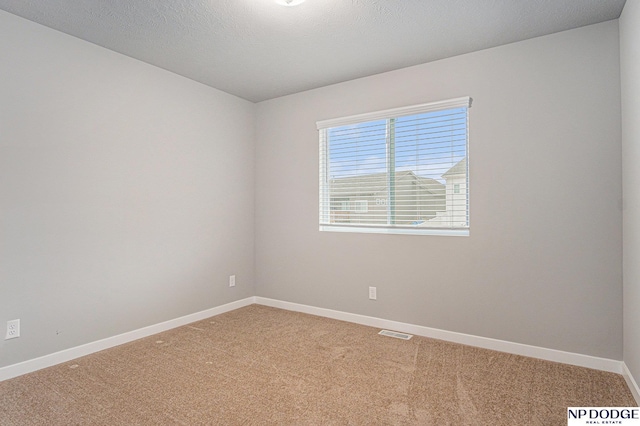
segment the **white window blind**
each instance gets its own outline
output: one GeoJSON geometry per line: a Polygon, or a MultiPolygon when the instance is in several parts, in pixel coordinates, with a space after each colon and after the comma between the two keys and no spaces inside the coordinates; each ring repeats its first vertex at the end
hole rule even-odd
{"type": "Polygon", "coordinates": [[[331,231],[468,235],[469,223],[468,130],[468,109],[471,105],[470,97],[449,100],[317,122],[320,140],[320,230],[331,231]]]}

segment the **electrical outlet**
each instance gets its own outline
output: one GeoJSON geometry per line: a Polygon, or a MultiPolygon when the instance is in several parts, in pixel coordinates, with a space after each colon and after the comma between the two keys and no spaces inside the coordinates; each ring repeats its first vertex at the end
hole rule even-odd
{"type": "Polygon", "coordinates": [[[372,300],[377,300],[377,288],[375,287],[369,287],[369,299],[372,300]]]}
{"type": "Polygon", "coordinates": [[[229,278],[229,287],[234,287],[236,284],[236,276],[234,275],[230,275],[229,278]]]}
{"type": "Polygon", "coordinates": [[[14,320],[7,321],[7,327],[5,340],[16,338],[20,337],[20,319],[16,319],[14,320]]]}

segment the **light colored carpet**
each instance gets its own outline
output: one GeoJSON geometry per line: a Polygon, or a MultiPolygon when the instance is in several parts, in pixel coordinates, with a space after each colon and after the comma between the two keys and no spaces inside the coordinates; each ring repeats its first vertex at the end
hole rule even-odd
{"type": "Polygon", "coordinates": [[[567,406],[636,406],[623,378],[619,375],[418,337],[405,341],[377,335],[379,329],[258,305],[253,305],[0,383],[0,425],[17,425],[283,425],[565,425],[567,406]]]}

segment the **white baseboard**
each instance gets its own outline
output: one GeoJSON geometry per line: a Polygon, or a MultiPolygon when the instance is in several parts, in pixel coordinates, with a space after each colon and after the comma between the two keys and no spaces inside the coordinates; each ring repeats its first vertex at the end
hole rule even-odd
{"type": "Polygon", "coordinates": [[[254,296],[192,314],[111,337],[30,360],[0,368],[0,381],[5,380],[68,361],[106,349],[197,321],[253,304],[258,304],[340,320],[374,327],[387,329],[478,347],[562,363],[622,374],[640,406],[640,393],[638,386],[624,362],[505,341],[453,332],[362,315],[254,296]]]}
{"type": "Polygon", "coordinates": [[[622,363],[623,368],[623,372],[622,374],[626,382],[636,401],[636,402],[640,407],[640,388],[634,378],[627,366],[626,363],[622,363]]]}
{"type": "Polygon", "coordinates": [[[5,380],[68,361],[106,349],[194,322],[250,305],[255,303],[254,296],[244,299],[160,323],[75,347],[37,358],[0,368],[0,381],[5,380]]]}
{"type": "Polygon", "coordinates": [[[330,318],[384,329],[388,329],[426,337],[519,355],[595,369],[614,373],[623,374],[623,362],[614,360],[527,345],[443,330],[377,318],[294,303],[256,296],[254,301],[258,304],[330,318]]]}

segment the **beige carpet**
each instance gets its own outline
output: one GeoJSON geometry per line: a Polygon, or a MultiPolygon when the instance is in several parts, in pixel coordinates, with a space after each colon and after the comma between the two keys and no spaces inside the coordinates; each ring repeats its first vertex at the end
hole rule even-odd
{"type": "Polygon", "coordinates": [[[0,425],[11,425],[285,425],[566,425],[566,407],[571,406],[636,406],[635,402],[621,375],[538,360],[419,337],[406,341],[380,336],[374,328],[256,305],[244,308],[0,383],[0,425]]]}

